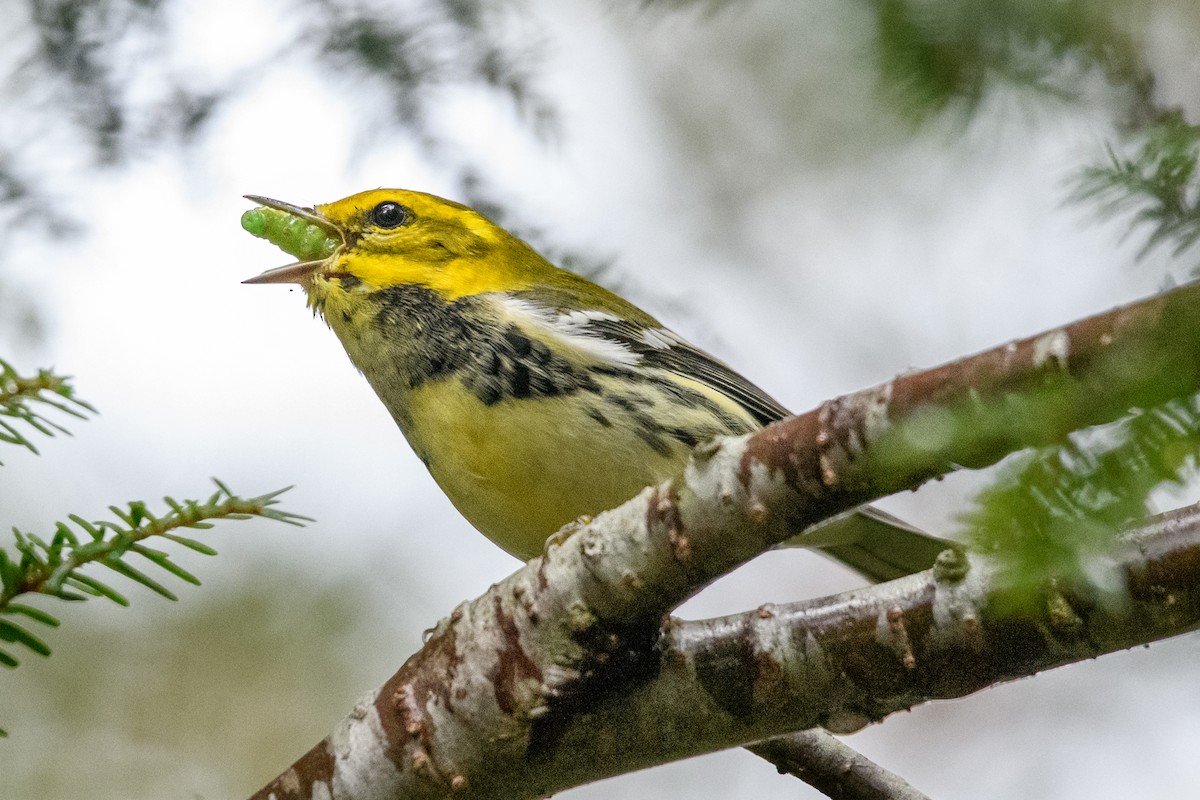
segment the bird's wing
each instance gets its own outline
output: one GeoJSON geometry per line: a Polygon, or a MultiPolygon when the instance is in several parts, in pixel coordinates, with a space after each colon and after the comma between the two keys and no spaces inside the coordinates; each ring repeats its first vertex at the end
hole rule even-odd
{"type": "Polygon", "coordinates": [[[733,400],[762,426],[791,415],[787,409],[757,386],[719,360],[688,342],[643,312],[632,307],[613,310],[602,308],[579,310],[568,305],[569,296],[543,290],[511,294],[508,306],[538,319],[540,323],[565,340],[592,352],[607,356],[616,366],[663,370],[708,386],[733,400]]]}
{"type": "MultiPolygon", "coordinates": [[[[533,324],[617,368],[638,369],[660,369],[709,385],[743,407],[762,426],[791,414],[784,407],[751,382],[714,357],[688,343],[633,306],[572,310],[568,296],[542,290],[516,296],[509,308],[533,324]]],[[[818,524],[784,542],[780,546],[816,548],[877,583],[930,568],[940,551],[961,546],[931,535],[873,507],[867,506],[818,524]]]]}
{"type": "Polygon", "coordinates": [[[620,342],[641,358],[640,366],[660,369],[700,382],[718,391],[738,403],[762,426],[790,415],[787,409],[760,388],[716,358],[691,344],[667,328],[661,327],[645,327],[636,322],[616,317],[600,317],[589,323],[588,329],[609,340],[620,342]]]}

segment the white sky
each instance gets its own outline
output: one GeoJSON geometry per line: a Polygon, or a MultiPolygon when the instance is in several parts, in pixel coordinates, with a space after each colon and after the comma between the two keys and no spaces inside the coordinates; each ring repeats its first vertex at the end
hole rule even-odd
{"type": "MultiPolygon", "coordinates": [[[[947,124],[932,135],[909,141],[898,123],[878,123],[869,77],[851,72],[857,21],[832,2],[760,3],[704,21],[686,14],[663,22],[605,11],[604,2],[534,3],[548,61],[543,85],[564,113],[565,141],[549,151],[531,140],[509,109],[482,93],[459,90],[447,95],[438,124],[463,155],[480,162],[507,202],[560,241],[616,257],[615,276],[665,322],[728,360],[797,411],[914,366],[930,365],[1147,295],[1161,282],[1161,264],[1132,265],[1135,243],[1118,244],[1119,226],[1092,225],[1081,211],[1061,205],[1071,169],[1097,153],[1109,129],[1100,113],[998,102],[966,133],[947,124]]],[[[43,346],[0,340],[0,352],[25,368],[49,363],[70,374],[103,416],[71,426],[76,438],[40,442],[40,459],[6,449],[2,476],[6,522],[37,531],[69,510],[96,517],[114,500],[204,494],[214,474],[247,495],[295,483],[284,506],[319,519],[301,532],[259,524],[218,533],[222,559],[255,564],[266,556],[348,575],[372,569],[376,582],[421,581],[412,635],[517,566],[461,520],[440,493],[329,331],[311,318],[298,291],[238,284],[287,257],[239,230],[247,192],[309,205],[380,185],[451,192],[444,169],[406,141],[356,140],[344,97],[286,58],[222,115],[209,139],[184,164],[164,153],[121,173],[81,182],[72,204],[85,213],[91,236],[41,253],[17,279],[45,298],[52,334],[43,346]]],[[[1077,798],[1187,794],[1200,776],[1192,756],[1200,699],[1192,678],[1200,643],[1193,637],[1063,670],[890,720],[850,740],[933,796],[1077,798]]],[[[564,797],[815,797],[742,751],[679,764],[566,793],[564,797]]],[[[177,67],[221,77],[276,46],[274,4],[266,0],[188,4],[177,67]]],[[[688,606],[689,615],[709,615],[838,590],[851,580],[826,562],[789,552],[761,559],[688,606]]],[[[945,525],[946,507],[909,496],[892,505],[925,524],[945,525]]],[[[1164,32],[1158,56],[1195,76],[1197,62],[1164,32]]],[[[948,481],[931,494],[953,496],[969,481],[948,481]]],[[[231,565],[197,564],[205,578],[231,565]]],[[[408,652],[380,653],[393,666],[408,652]]]]}

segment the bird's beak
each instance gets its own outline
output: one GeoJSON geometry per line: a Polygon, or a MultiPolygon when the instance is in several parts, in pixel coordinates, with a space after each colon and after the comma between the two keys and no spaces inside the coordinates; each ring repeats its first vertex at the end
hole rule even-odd
{"type": "MultiPolygon", "coordinates": [[[[248,226],[243,217],[243,226],[253,234],[268,239],[286,251],[298,256],[309,255],[311,258],[268,270],[257,276],[244,280],[243,284],[295,283],[303,285],[308,283],[314,273],[327,262],[328,258],[311,259],[312,253],[294,247],[294,242],[285,242],[276,237],[248,226]]],[[[256,195],[245,195],[245,198],[264,207],[286,213],[298,223],[305,223],[318,227],[333,239],[340,240],[342,236],[336,225],[314,209],[302,207],[274,199],[256,195]]]]}
{"type": "Polygon", "coordinates": [[[337,234],[337,227],[314,209],[302,207],[282,201],[256,195],[244,195],[243,197],[262,206],[278,210],[316,225],[332,233],[337,234]]]}
{"type": "Polygon", "coordinates": [[[306,284],[314,272],[327,262],[324,260],[297,262],[268,270],[256,276],[243,280],[242,284],[261,284],[284,283],[306,284]]]}

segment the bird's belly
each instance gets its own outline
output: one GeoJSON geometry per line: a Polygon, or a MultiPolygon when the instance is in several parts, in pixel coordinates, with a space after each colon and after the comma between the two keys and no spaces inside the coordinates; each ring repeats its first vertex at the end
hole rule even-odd
{"type": "Polygon", "coordinates": [[[562,526],[583,515],[594,514],[620,504],[646,486],[675,474],[686,460],[690,449],[675,440],[659,441],[657,450],[648,443],[645,433],[610,409],[597,419],[584,412],[579,396],[507,399],[488,405],[448,381],[422,385],[410,397],[407,438],[424,460],[436,481],[460,512],[487,537],[513,555],[526,560],[542,552],[545,540],[562,526]]]}

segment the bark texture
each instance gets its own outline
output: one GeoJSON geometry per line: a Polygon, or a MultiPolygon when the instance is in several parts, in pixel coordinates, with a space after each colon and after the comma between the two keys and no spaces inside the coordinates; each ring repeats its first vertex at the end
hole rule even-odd
{"type": "Polygon", "coordinates": [[[824,519],[963,465],[983,466],[1018,448],[1053,440],[1082,426],[1110,420],[1132,406],[1163,402],[1200,386],[1200,336],[1178,337],[1179,326],[1195,331],[1200,288],[1185,289],[830,402],[758,433],[700,448],[683,474],[568,532],[556,546],[440,623],[430,639],[387,683],[363,699],[334,732],[254,798],[537,797],[600,778],[820,725],[849,731],[930,698],[962,696],[997,682],[1194,629],[1200,616],[1200,543],[1194,511],[1163,520],[1129,538],[1107,566],[1114,594],[1102,595],[1090,586],[1046,585],[1039,608],[1014,610],[1005,576],[995,562],[950,552],[929,572],[840,596],[697,623],[675,623],[665,615],[716,577],[824,519]],[[1004,412],[1014,394],[1034,398],[1048,386],[1038,402],[1054,404],[1053,425],[1022,426],[1022,416],[1004,412]],[[1169,339],[1171,359],[1146,359],[1169,339]]]}

